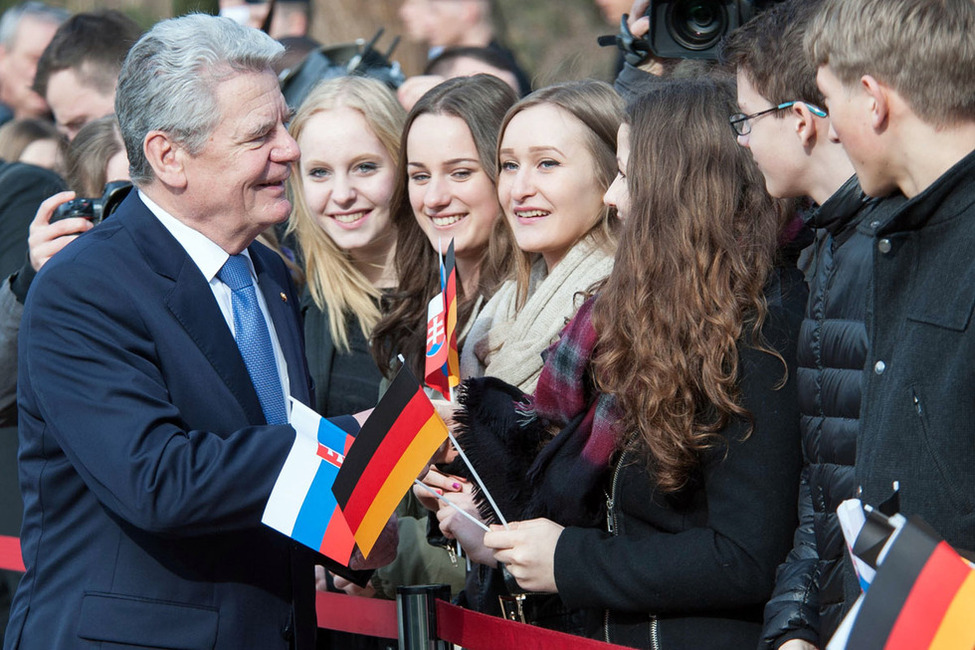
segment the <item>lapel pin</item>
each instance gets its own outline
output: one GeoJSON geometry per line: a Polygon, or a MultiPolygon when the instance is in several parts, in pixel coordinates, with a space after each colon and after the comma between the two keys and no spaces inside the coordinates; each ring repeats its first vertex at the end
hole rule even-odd
{"type": "Polygon", "coordinates": [[[284,292],[280,292],[280,297],[282,301],[283,302],[287,303],[288,301],[286,294],[284,292]]]}

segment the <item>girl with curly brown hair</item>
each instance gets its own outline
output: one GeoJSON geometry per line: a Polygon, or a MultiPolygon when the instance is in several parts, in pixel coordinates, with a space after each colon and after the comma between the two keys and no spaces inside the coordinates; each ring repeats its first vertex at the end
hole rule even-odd
{"type": "MultiPolygon", "coordinates": [[[[728,131],[727,117],[735,109],[733,90],[725,82],[703,79],[665,82],[630,108],[630,124],[621,128],[618,156],[620,174],[606,196],[626,222],[612,273],[596,297],[585,304],[549,353],[536,391],[529,401],[486,380],[467,385],[467,396],[495,391],[516,402],[508,430],[486,426],[482,413],[467,411],[458,418],[468,429],[461,438],[480,459],[516,442],[530,453],[504,455],[504,472],[485,480],[512,525],[509,531],[497,526],[482,539],[521,590],[556,594],[561,606],[576,613],[569,630],[637,648],[743,648],[757,645],[764,603],[771,590],[775,568],[789,548],[794,523],[800,454],[794,372],[795,344],[805,296],[801,275],[790,265],[775,263],[787,213],[765,193],[761,175],[728,131]],[[518,490],[510,485],[516,475],[527,477],[518,490]],[[496,442],[486,441],[485,429],[492,429],[496,442]]],[[[535,595],[520,603],[527,616],[553,607],[533,607],[535,595]]]]}

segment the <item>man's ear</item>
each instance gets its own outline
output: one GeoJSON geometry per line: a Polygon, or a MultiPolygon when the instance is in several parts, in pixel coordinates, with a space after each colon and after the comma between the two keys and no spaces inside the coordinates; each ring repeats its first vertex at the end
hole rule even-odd
{"type": "Polygon", "coordinates": [[[868,102],[870,124],[875,131],[881,131],[886,128],[890,107],[890,97],[891,89],[885,84],[870,75],[863,75],[860,80],[860,84],[868,102]]]}
{"type": "Polygon", "coordinates": [[[795,130],[802,146],[807,149],[814,145],[816,141],[818,130],[814,115],[811,112],[806,104],[802,102],[796,102],[789,108],[792,115],[796,120],[795,130]]]}
{"type": "Polygon", "coordinates": [[[156,177],[167,186],[178,188],[185,188],[187,180],[183,164],[186,153],[166,132],[155,130],[148,133],[143,144],[144,154],[156,177]]]}

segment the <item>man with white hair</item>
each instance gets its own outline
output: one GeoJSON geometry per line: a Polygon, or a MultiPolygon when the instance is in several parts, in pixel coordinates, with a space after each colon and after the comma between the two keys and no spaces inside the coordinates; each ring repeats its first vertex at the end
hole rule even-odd
{"type": "MultiPolygon", "coordinates": [[[[286,219],[291,209],[284,184],[300,152],[284,125],[289,113],[271,66],[284,48],[266,35],[225,18],[192,15],[161,22],[132,46],[117,83],[116,109],[136,188],[110,218],[69,245],[41,269],[28,296],[20,338],[20,485],[25,503],[22,548],[27,571],[15,597],[4,649],[118,647],[310,649],[315,647],[314,566],[325,559],[260,523],[263,509],[296,436],[287,418],[287,397],[312,403],[297,312],[299,302],[282,259],[254,240],[264,229],[286,219]]],[[[357,430],[354,418],[334,421],[349,432],[357,430]]]]}

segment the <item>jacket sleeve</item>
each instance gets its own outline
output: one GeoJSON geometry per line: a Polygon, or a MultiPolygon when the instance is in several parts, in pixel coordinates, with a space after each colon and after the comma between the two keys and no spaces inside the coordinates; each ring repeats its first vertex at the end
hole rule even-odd
{"type": "Polygon", "coordinates": [[[793,547],[783,564],[777,570],[776,583],[771,597],[765,608],[765,621],[760,648],[774,649],[792,639],[802,639],[818,645],[819,597],[818,571],[819,557],[813,526],[814,511],[810,492],[808,466],[803,469],[800,483],[799,506],[800,521],[795,533],[793,547]]]}
{"type": "MultiPolygon", "coordinates": [[[[742,441],[746,428],[741,421],[728,426],[724,432],[729,444],[727,455],[720,453],[704,468],[703,489],[707,504],[706,521],[670,532],[652,524],[640,526],[625,513],[617,536],[591,528],[565,528],[555,550],[555,577],[560,596],[567,606],[665,614],[764,604],[772,590],[775,569],[788,552],[796,522],[796,506],[801,462],[794,374],[794,333],[778,346],[790,368],[786,385],[777,387],[783,376],[784,366],[777,356],[745,346],[741,346],[741,386],[743,404],[753,416],[753,431],[742,441]]],[[[647,482],[648,494],[627,496],[631,501],[664,499],[647,482]]]]}

